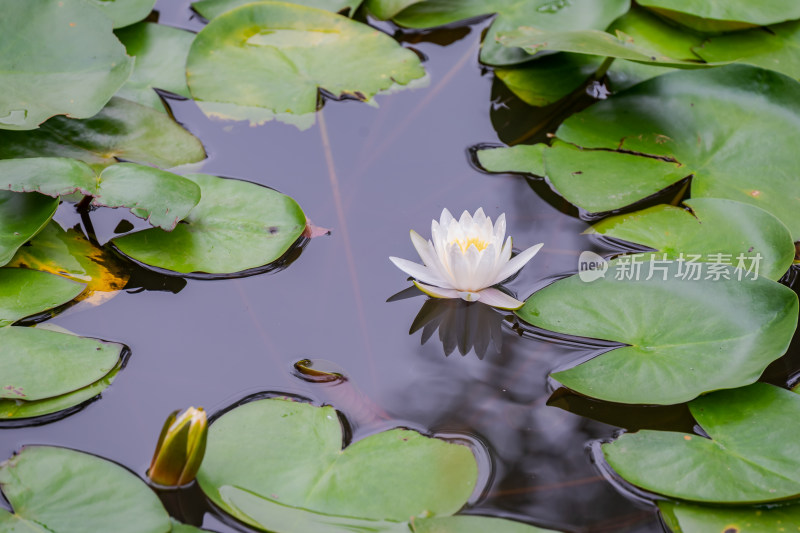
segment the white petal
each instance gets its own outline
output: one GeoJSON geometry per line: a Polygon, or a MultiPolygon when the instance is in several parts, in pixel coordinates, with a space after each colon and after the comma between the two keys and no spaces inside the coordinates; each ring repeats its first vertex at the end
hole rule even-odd
{"type": "Polygon", "coordinates": [[[469,284],[471,280],[471,269],[466,257],[461,251],[459,245],[454,243],[448,246],[448,251],[447,255],[449,267],[453,280],[453,288],[464,290],[470,290],[469,284]]]}
{"type": "Polygon", "coordinates": [[[447,208],[444,208],[441,214],[439,223],[442,227],[446,229],[454,218],[453,217],[447,208]]]}
{"type": "Polygon", "coordinates": [[[498,256],[497,266],[498,274],[503,266],[510,260],[512,252],[512,238],[509,236],[506,240],[498,256]]]}
{"type": "Polygon", "coordinates": [[[494,225],[493,234],[494,232],[494,239],[498,244],[502,242],[505,236],[506,228],[506,220],[505,213],[502,213],[497,219],[494,225]]]}
{"type": "Polygon", "coordinates": [[[470,302],[479,301],[477,300],[481,299],[481,295],[479,292],[467,291],[458,292],[458,296],[465,301],[470,302]]]}
{"type": "Polygon", "coordinates": [[[496,246],[490,243],[489,246],[481,252],[481,256],[477,264],[473,273],[474,289],[480,289],[491,286],[496,274],[496,261],[497,257],[496,246]]]}
{"type": "Polygon", "coordinates": [[[516,256],[506,263],[500,271],[492,284],[493,285],[499,283],[508,278],[517,272],[528,262],[532,259],[543,245],[542,242],[527,249],[516,256]]]}
{"type": "Polygon", "coordinates": [[[438,256],[435,251],[431,242],[426,240],[412,229],[410,233],[412,242],[419,255],[426,267],[430,269],[433,274],[446,281],[450,278],[449,273],[444,269],[438,256]]]}
{"type": "Polygon", "coordinates": [[[487,219],[482,207],[477,209],[472,217],[474,224],[480,227],[483,227],[487,219]]]}
{"type": "Polygon", "coordinates": [[[434,298],[441,298],[448,299],[460,297],[460,292],[453,289],[450,289],[435,287],[414,281],[414,285],[421,291],[427,295],[434,298]]]}
{"type": "Polygon", "coordinates": [[[524,303],[495,288],[490,288],[480,291],[480,301],[485,304],[490,306],[508,310],[515,310],[520,308],[524,303]]]}
{"type": "Polygon", "coordinates": [[[451,288],[451,284],[448,282],[442,279],[429,269],[424,266],[418,264],[407,260],[395,257],[390,257],[390,259],[394,265],[412,277],[423,282],[447,288],[451,288]]]}
{"type": "Polygon", "coordinates": [[[465,228],[471,226],[473,221],[472,217],[469,212],[465,210],[461,215],[461,216],[458,222],[461,227],[465,228]]]}

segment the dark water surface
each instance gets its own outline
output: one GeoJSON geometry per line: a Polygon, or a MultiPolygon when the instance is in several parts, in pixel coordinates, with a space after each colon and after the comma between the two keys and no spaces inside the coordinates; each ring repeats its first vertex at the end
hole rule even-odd
{"type": "MultiPolygon", "coordinates": [[[[662,532],[653,507],[622,497],[592,463],[588,442],[611,437],[618,428],[567,412],[563,407],[623,427],[692,430],[685,408],[620,408],[557,392],[549,406],[548,371],[591,353],[592,348],[556,344],[540,336],[520,337],[504,314],[456,302],[427,306],[425,314],[442,313],[446,344],[429,328],[408,333],[426,298],[422,296],[387,302],[387,298],[411,285],[387,258],[392,255],[418,260],[407,233],[412,228],[428,237],[431,223],[445,206],[455,214],[482,206],[492,218],[505,211],[510,233],[519,249],[544,241],[544,248],[509,286],[522,300],[555,276],[575,271],[579,252],[594,246],[582,233],[587,224],[550,206],[521,177],[484,175],[470,165],[467,148],[480,142],[500,142],[527,130],[524,121],[498,133],[492,123],[505,125],[502,102],[492,117],[493,78],[477,62],[481,24],[434,37],[459,40],[446,46],[422,41],[410,45],[428,57],[429,87],[378,97],[379,109],[356,102],[327,102],[315,126],[304,132],[275,121],[259,127],[207,119],[191,101],[170,101],[175,117],[204,142],[210,158],[193,170],[258,182],[294,197],[315,224],[333,229],[331,235],[312,239],[296,260],[284,271],[233,280],[174,280],[166,285],[176,292],[154,290],[123,292],[99,307],[81,303],[51,321],[79,334],[123,342],[133,350],[129,363],[103,397],[67,419],[36,427],[0,430],[0,457],[7,458],[23,444],[55,444],[89,452],[119,462],[143,476],[165,417],[171,410],[197,404],[212,412],[259,391],[283,391],[334,404],[353,420],[356,438],[377,428],[404,425],[434,433],[468,435],[491,449],[491,464],[483,464],[488,485],[469,511],[498,514],[573,532],[662,532]],[[292,363],[305,358],[331,360],[351,378],[345,387],[305,382],[292,374],[292,363]],[[453,339],[468,330],[485,330],[490,323],[502,328],[502,350],[489,349],[481,360],[473,349],[463,357],[453,339]],[[354,386],[369,402],[357,402],[354,386]],[[422,334],[433,335],[421,345],[422,334]]],[[[236,530],[202,509],[203,498],[187,494],[166,496],[178,518],[222,532],[236,530]]],[[[158,3],[161,23],[197,30],[203,25],[192,17],[188,0],[165,0],[158,3]]],[[[91,216],[100,241],[109,239],[125,212],[101,209],[91,216]]],[[[62,206],[57,219],[67,227],[80,221],[71,206],[62,206]]],[[[154,288],[165,281],[153,277],[154,288]]]]}

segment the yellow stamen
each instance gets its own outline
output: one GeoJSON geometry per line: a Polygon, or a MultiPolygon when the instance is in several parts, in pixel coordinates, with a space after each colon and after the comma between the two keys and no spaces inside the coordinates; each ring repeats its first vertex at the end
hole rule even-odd
{"type": "Polygon", "coordinates": [[[474,245],[478,251],[481,251],[488,247],[489,243],[480,239],[476,237],[474,237],[465,241],[457,240],[453,241],[458,244],[463,254],[466,252],[470,245],[474,245]]]}

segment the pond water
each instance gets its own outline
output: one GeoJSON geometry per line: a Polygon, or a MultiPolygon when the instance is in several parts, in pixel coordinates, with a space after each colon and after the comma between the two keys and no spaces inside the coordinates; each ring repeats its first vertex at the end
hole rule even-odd
{"type": "MultiPolygon", "coordinates": [[[[379,109],[355,101],[327,102],[314,127],[304,131],[276,122],[257,127],[208,119],[191,101],[169,100],[175,118],[203,141],[209,157],[200,167],[204,173],[243,179],[272,187],[295,198],[314,224],[330,229],[332,234],[312,239],[287,269],[235,280],[182,280],[150,276],[147,290],[124,291],[99,307],[80,302],[51,321],[76,333],[125,343],[133,351],[126,368],[101,399],[63,420],[40,426],[0,430],[0,457],[8,457],[25,444],[53,444],[95,453],[144,475],[161,426],[169,411],[198,404],[212,413],[253,394],[276,390],[339,406],[354,424],[354,438],[398,424],[437,434],[469,436],[489,449],[491,459],[484,461],[486,488],[474,500],[469,512],[512,517],[538,525],[576,532],[662,532],[654,507],[618,491],[593,464],[590,441],[611,438],[620,427],[691,430],[694,423],[685,408],[618,407],[558,392],[552,398],[547,373],[594,352],[598,347],[570,345],[512,327],[511,314],[481,313],[463,303],[445,302],[438,311],[450,313],[443,326],[452,335],[464,334],[469,319],[479,326],[502,321],[502,349],[461,355],[457,347],[443,344],[437,331],[423,345],[421,329],[408,334],[426,297],[386,300],[411,285],[387,259],[391,255],[417,260],[408,235],[409,228],[428,236],[430,221],[446,207],[454,213],[481,207],[493,218],[505,211],[510,235],[519,249],[542,241],[545,247],[509,286],[521,300],[556,277],[575,271],[582,250],[608,251],[581,234],[589,224],[546,202],[519,176],[484,174],[471,165],[468,148],[479,143],[509,141],[524,134],[504,110],[524,106],[493,86],[493,76],[476,62],[484,21],[467,28],[406,38],[425,57],[430,86],[378,98],[379,109]],[[347,387],[305,382],[293,374],[293,363],[304,358],[332,360],[350,378],[347,387]]],[[[223,533],[243,527],[224,521],[209,510],[199,490],[163,495],[176,518],[223,533]]],[[[190,11],[189,0],[159,1],[160,23],[196,30],[203,26],[190,11]]],[[[107,241],[122,218],[137,223],[121,210],[97,210],[91,217],[100,242],[107,241]]],[[[783,384],[798,350],[771,366],[766,379],[783,384]]],[[[81,222],[73,208],[63,204],[56,218],[66,228],[81,222]]]]}

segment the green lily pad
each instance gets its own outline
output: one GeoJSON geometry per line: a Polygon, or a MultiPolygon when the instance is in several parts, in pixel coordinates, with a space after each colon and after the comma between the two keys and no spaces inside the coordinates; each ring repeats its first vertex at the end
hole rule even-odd
{"type": "Polygon", "coordinates": [[[723,2],[711,2],[704,0],[642,0],[638,3],[685,24],[701,29],[716,30],[741,29],[743,25],[714,25],[708,23],[718,21],[724,23],[738,22],[750,25],[766,25],[800,18],[800,4],[793,0],[770,0],[766,2],[755,3],[748,0],[727,0],[723,2]],[[702,22],[695,19],[705,19],[706,24],[702,26],[702,22]]]}
{"type": "Polygon", "coordinates": [[[7,326],[0,329],[0,398],[31,401],[59,396],[87,386],[101,379],[117,365],[123,345],[36,328],[7,326]]]}
{"type": "Polygon", "coordinates": [[[725,533],[771,533],[785,531],[800,530],[796,525],[800,523],[800,505],[768,508],[727,507],[716,507],[696,505],[666,501],[658,502],[658,507],[666,524],[673,533],[706,533],[711,531],[725,533]]]}
{"type": "Polygon", "coordinates": [[[4,175],[3,185],[14,192],[27,192],[34,191],[53,196],[68,195],[76,192],[93,197],[92,205],[111,207],[128,207],[134,215],[147,220],[154,226],[170,230],[191,211],[200,199],[200,189],[193,181],[160,169],[131,163],[116,164],[97,173],[86,163],[74,159],[53,157],[49,158],[31,158],[0,160],[0,174],[4,175]]]}
{"type": "MultiPolygon", "coordinates": [[[[0,465],[0,483],[6,498],[15,510],[14,520],[30,528],[18,531],[37,531],[40,526],[46,531],[64,533],[71,532],[168,533],[172,527],[168,514],[153,491],[136,476],[124,468],[106,460],[84,453],[68,449],[48,446],[26,446],[15,456],[0,465]]],[[[0,525],[5,520],[0,515],[0,525]]]]}
{"type": "Polygon", "coordinates": [[[786,287],[762,277],[747,276],[735,268],[723,265],[708,265],[698,273],[679,261],[645,262],[637,269],[634,263],[618,259],[610,263],[604,277],[588,283],[575,276],[560,280],[532,295],[516,313],[529,324],[559,333],[625,343],[622,347],[614,348],[570,369],[552,374],[561,384],[585,395],[609,401],[633,404],[676,404],[690,400],[705,392],[747,385],[757,380],[768,365],[786,352],[797,324],[798,302],[796,294],[786,287]]]}
{"type": "MultiPolygon", "coordinates": [[[[630,8],[630,0],[608,0],[601,2],[590,0],[465,0],[458,2],[447,0],[428,0],[421,2],[413,3],[395,15],[393,19],[399,25],[411,28],[428,28],[450,24],[463,20],[485,15],[496,14],[496,18],[488,30],[481,49],[480,60],[487,64],[500,66],[520,63],[531,59],[530,55],[519,49],[507,48],[497,42],[497,35],[523,27],[546,28],[563,31],[591,29],[603,30],[630,8]]],[[[389,0],[389,6],[376,8],[391,13],[397,6],[396,0],[389,0]]],[[[369,4],[374,13],[376,4],[384,4],[378,0],[369,4]]]]}
{"type": "Polygon", "coordinates": [[[245,5],[214,18],[197,36],[190,50],[187,65],[187,79],[192,95],[206,113],[216,116],[245,119],[257,124],[275,118],[304,128],[312,125],[321,88],[337,98],[354,98],[369,102],[377,93],[406,86],[412,81],[423,78],[425,73],[416,54],[402,47],[389,36],[369,26],[320,9],[277,2],[259,2],[245,5]]]}
{"type": "Polygon", "coordinates": [[[199,174],[184,176],[201,187],[201,201],[171,233],[153,228],[113,239],[113,244],[124,254],[147,265],[180,273],[231,274],[266,265],[280,258],[303,233],[307,219],[298,204],[291,198],[268,188],[248,182],[199,174]]]}
{"type": "Polygon", "coordinates": [[[800,395],[761,382],[744,388],[717,392],[692,401],[689,405],[690,411],[709,438],[679,433],[647,430],[625,434],[613,442],[604,444],[602,448],[606,461],[625,480],[648,491],[680,499],[699,502],[748,504],[770,502],[800,496],[800,480],[790,474],[800,469],[800,442],[796,437],[796,421],[800,411],[800,395]]]}
{"type": "MultiPolygon", "coordinates": [[[[202,16],[208,20],[246,4],[254,2],[252,0],[202,0],[192,3],[192,8],[202,16]]],[[[346,10],[348,15],[352,17],[356,10],[362,2],[362,0],[285,0],[285,3],[300,5],[324,10],[336,13],[342,13],[346,10]]]]}
{"type": "Polygon", "coordinates": [[[318,513],[381,521],[404,521],[422,513],[449,515],[459,510],[473,493],[477,480],[477,463],[471,450],[465,446],[427,437],[411,430],[393,429],[367,437],[342,449],[342,427],[333,407],[319,407],[283,399],[268,399],[248,403],[227,413],[211,425],[206,454],[197,478],[204,493],[219,507],[258,528],[256,521],[237,511],[225,500],[226,487],[235,488],[284,505],[318,513]]]}
{"type": "Polygon", "coordinates": [[[544,106],[556,102],[571,93],[579,87],[598,70],[602,62],[601,58],[589,55],[560,53],[546,56],[517,68],[495,68],[495,76],[501,80],[512,92],[528,105],[535,106],[544,106]]]}
{"type": "Polygon", "coordinates": [[[146,18],[152,10],[157,0],[84,0],[101,9],[105,15],[113,21],[114,28],[121,28],[133,24],[146,18]]]}
{"type": "Polygon", "coordinates": [[[125,46],[128,54],[135,57],[135,67],[129,79],[117,93],[118,96],[161,111],[166,111],[160,96],[153,90],[157,88],[187,98],[191,96],[186,83],[185,68],[188,52],[195,35],[191,32],[176,28],[148,22],[142,22],[116,32],[117,37],[125,46]]]}
{"type": "Polygon", "coordinates": [[[800,86],[796,81],[777,73],[742,65],[732,65],[703,71],[678,71],[653,78],[571,116],[557,130],[556,137],[574,146],[557,141],[551,148],[530,150],[531,161],[522,166],[519,152],[504,170],[544,167],[545,174],[557,192],[573,204],[590,212],[603,212],[621,209],[691,175],[691,197],[724,198],[758,206],[779,218],[791,230],[793,240],[800,240],[800,192],[796,186],[796,170],[800,165],[800,151],[794,149],[792,140],[800,129],[800,86]]]}
{"type": "Polygon", "coordinates": [[[91,117],[101,109],[128,77],[133,67],[133,61],[113,34],[110,21],[100,12],[81,0],[42,0],[35,2],[0,0],[0,12],[4,13],[0,21],[0,85],[3,89],[0,99],[0,129],[19,130],[31,130],[53,115],[66,115],[79,118],[91,117]]]}
{"type": "Polygon", "coordinates": [[[0,266],[7,264],[19,248],[43,229],[54,215],[59,205],[59,200],[37,193],[20,194],[7,191],[0,191],[0,243],[0,266]]]}
{"type": "Polygon", "coordinates": [[[498,147],[486,148],[477,150],[476,155],[479,163],[482,168],[490,172],[496,173],[513,172],[545,177],[545,170],[543,156],[547,147],[543,143],[535,145],[518,145],[510,147],[498,147]]]}
{"type": "Polygon", "coordinates": [[[312,531],[316,533],[340,533],[344,531],[352,531],[378,533],[477,533],[547,533],[552,531],[513,521],[483,516],[453,516],[422,518],[412,518],[411,522],[396,522],[385,520],[370,520],[317,513],[301,508],[288,506],[234,486],[225,486],[220,488],[220,495],[230,508],[234,516],[265,531],[280,533],[289,533],[301,531],[312,531]]]}
{"type": "Polygon", "coordinates": [[[785,74],[796,79],[800,79],[800,22],[794,21],[767,27],[712,37],[701,45],[697,46],[693,49],[697,55],[709,62],[733,62],[749,64],[785,74]]]}
{"type": "Polygon", "coordinates": [[[423,0],[366,0],[365,5],[372,15],[381,20],[388,20],[393,18],[409,6],[422,2],[423,0]]]}
{"type": "Polygon", "coordinates": [[[742,256],[744,268],[754,267],[752,258],[759,254],[758,264],[759,274],[774,280],[780,279],[786,272],[794,260],[795,250],[791,235],[785,225],[766,211],[751,205],[729,200],[710,198],[697,198],[684,202],[692,211],[669,205],[658,205],[638,212],[610,217],[594,225],[586,233],[603,235],[642,245],[657,251],[654,257],[676,259],[691,253],[699,261],[723,262],[737,266],[737,257],[742,256]]]}
{"type": "Polygon", "coordinates": [[[50,119],[35,131],[25,132],[0,131],[0,159],[43,157],[67,157],[83,161],[98,171],[121,160],[167,168],[203,160],[206,156],[201,142],[164,113],[122,98],[114,97],[98,114],[89,119],[79,120],[57,117],[50,119]]]}
{"type": "Polygon", "coordinates": [[[0,420],[18,420],[34,418],[51,414],[66,410],[84,403],[98,396],[111,385],[124,365],[121,358],[115,367],[107,374],[95,382],[77,390],[58,396],[32,401],[8,399],[0,399],[0,420]]]}
{"type": "Polygon", "coordinates": [[[21,319],[59,306],[72,300],[80,294],[85,288],[84,284],[73,281],[44,272],[17,268],[0,268],[0,323],[0,327],[7,326],[21,319]]]}
{"type": "Polygon", "coordinates": [[[56,221],[52,221],[31,240],[28,246],[21,247],[7,266],[51,273],[86,285],[85,290],[75,299],[99,302],[107,300],[111,294],[124,288],[130,276],[129,267],[107,249],[95,246],[80,232],[74,229],[64,230],[56,221]]]}

